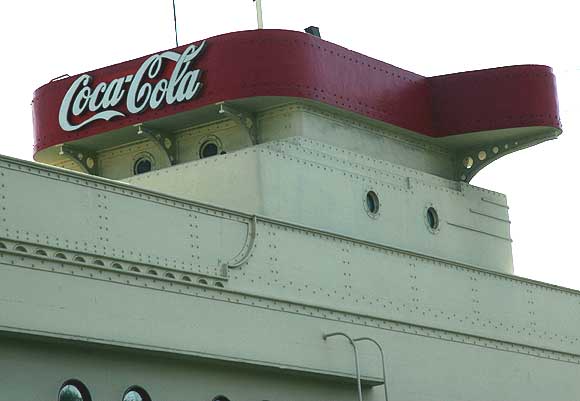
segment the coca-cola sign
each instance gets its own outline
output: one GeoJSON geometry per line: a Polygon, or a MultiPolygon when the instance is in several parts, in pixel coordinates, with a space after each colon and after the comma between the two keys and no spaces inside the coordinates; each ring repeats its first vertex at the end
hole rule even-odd
{"type": "Polygon", "coordinates": [[[169,105],[189,101],[198,95],[203,85],[200,81],[201,70],[194,68],[196,59],[202,52],[205,46],[205,41],[198,46],[192,44],[182,52],[168,51],[159,54],[153,55],[143,62],[135,73],[114,79],[109,82],[101,82],[92,86],[93,77],[88,74],[81,75],[74,81],[67,91],[62,101],[59,112],[59,123],[61,128],[66,131],[73,131],[79,129],[96,120],[103,120],[108,121],[115,117],[126,117],[125,111],[130,114],[138,114],[148,109],[156,109],[165,104],[169,105]],[[164,78],[159,79],[167,60],[175,62],[169,79],[164,78]],[[78,121],[87,111],[94,113],[90,117],[72,124],[69,117],[74,115],[78,121]]]}

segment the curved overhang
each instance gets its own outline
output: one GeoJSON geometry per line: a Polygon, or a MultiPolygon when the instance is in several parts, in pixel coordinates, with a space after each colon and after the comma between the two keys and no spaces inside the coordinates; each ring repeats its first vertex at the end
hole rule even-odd
{"type": "Polygon", "coordinates": [[[57,145],[84,140],[87,144],[104,134],[109,138],[118,135],[119,141],[134,125],[149,122],[175,120],[175,128],[196,122],[195,117],[215,113],[215,107],[208,111],[208,106],[225,101],[242,103],[250,111],[291,98],[318,104],[402,129],[455,150],[460,162],[456,179],[468,181],[474,173],[494,159],[510,152],[557,136],[561,131],[555,81],[551,68],[538,65],[513,66],[432,77],[424,77],[371,58],[304,33],[280,30],[258,30],[231,33],[67,78],[52,81],[36,90],[33,98],[34,146],[35,159],[44,162],[52,161],[57,145]],[[481,150],[488,156],[480,161],[481,150]]]}

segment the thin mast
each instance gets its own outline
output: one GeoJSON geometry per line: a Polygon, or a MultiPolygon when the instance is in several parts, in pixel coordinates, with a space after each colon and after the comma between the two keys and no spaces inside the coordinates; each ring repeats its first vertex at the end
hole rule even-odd
{"type": "Polygon", "coordinates": [[[175,39],[176,47],[180,46],[178,44],[177,28],[176,15],[176,13],[175,0],[173,0],[173,11],[174,21],[175,39]]]}

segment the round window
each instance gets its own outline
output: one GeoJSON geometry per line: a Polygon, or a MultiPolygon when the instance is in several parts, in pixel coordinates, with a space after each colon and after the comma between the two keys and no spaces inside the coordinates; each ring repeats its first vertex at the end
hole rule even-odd
{"type": "Polygon", "coordinates": [[[122,401],[151,401],[151,399],[147,392],[143,389],[142,388],[137,386],[133,386],[126,391],[123,397],[122,401]]]}
{"type": "Polygon", "coordinates": [[[212,401],[231,401],[228,398],[222,395],[221,395],[214,397],[212,401]]]}
{"type": "Polygon", "coordinates": [[[436,231],[439,227],[439,219],[437,211],[433,207],[429,207],[426,212],[426,218],[428,227],[433,231],[436,231]]]}
{"type": "Polygon", "coordinates": [[[375,215],[378,213],[379,209],[379,202],[378,195],[373,191],[368,191],[366,195],[366,199],[365,204],[367,212],[371,215],[375,215]]]}
{"type": "Polygon", "coordinates": [[[474,164],[474,159],[470,156],[464,157],[463,164],[466,169],[470,169],[472,168],[474,164]]]}
{"type": "Polygon", "coordinates": [[[153,161],[151,157],[147,156],[142,156],[137,159],[134,163],[133,170],[134,174],[137,175],[149,172],[153,169],[153,161]]]}
{"type": "Polygon", "coordinates": [[[201,145],[199,153],[200,158],[205,158],[217,155],[219,152],[219,144],[212,140],[208,140],[201,145]]]}
{"type": "Polygon", "coordinates": [[[86,386],[77,380],[69,380],[63,384],[59,392],[58,397],[58,401],[90,401],[91,399],[90,395],[86,386]]]}

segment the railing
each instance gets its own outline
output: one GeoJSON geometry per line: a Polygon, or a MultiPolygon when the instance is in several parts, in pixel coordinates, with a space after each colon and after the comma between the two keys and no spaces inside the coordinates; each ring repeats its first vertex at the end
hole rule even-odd
{"type": "Polygon", "coordinates": [[[344,333],[340,332],[335,332],[331,333],[322,335],[324,340],[330,337],[337,336],[342,336],[348,339],[349,342],[353,348],[354,354],[355,364],[357,383],[358,393],[358,397],[359,401],[363,401],[362,396],[362,390],[360,374],[358,354],[357,348],[355,342],[351,337],[344,333]]]}
{"type": "Polygon", "coordinates": [[[362,337],[353,339],[353,338],[345,333],[341,332],[331,332],[333,333],[324,334],[323,339],[325,340],[330,337],[339,336],[345,337],[349,342],[353,349],[355,364],[355,370],[357,383],[358,397],[358,401],[363,401],[362,392],[360,368],[358,351],[356,343],[359,342],[365,341],[373,343],[378,349],[380,353],[382,366],[383,384],[384,387],[385,401],[388,401],[388,392],[387,381],[386,366],[384,352],[381,345],[375,340],[369,337],[362,337]]]}
{"type": "Polygon", "coordinates": [[[386,366],[384,352],[380,344],[375,340],[371,338],[367,337],[361,337],[353,340],[354,342],[367,341],[372,343],[376,345],[376,346],[379,350],[381,356],[382,368],[383,378],[383,382],[385,397],[385,401],[388,401],[388,392],[387,383],[386,366]]]}

